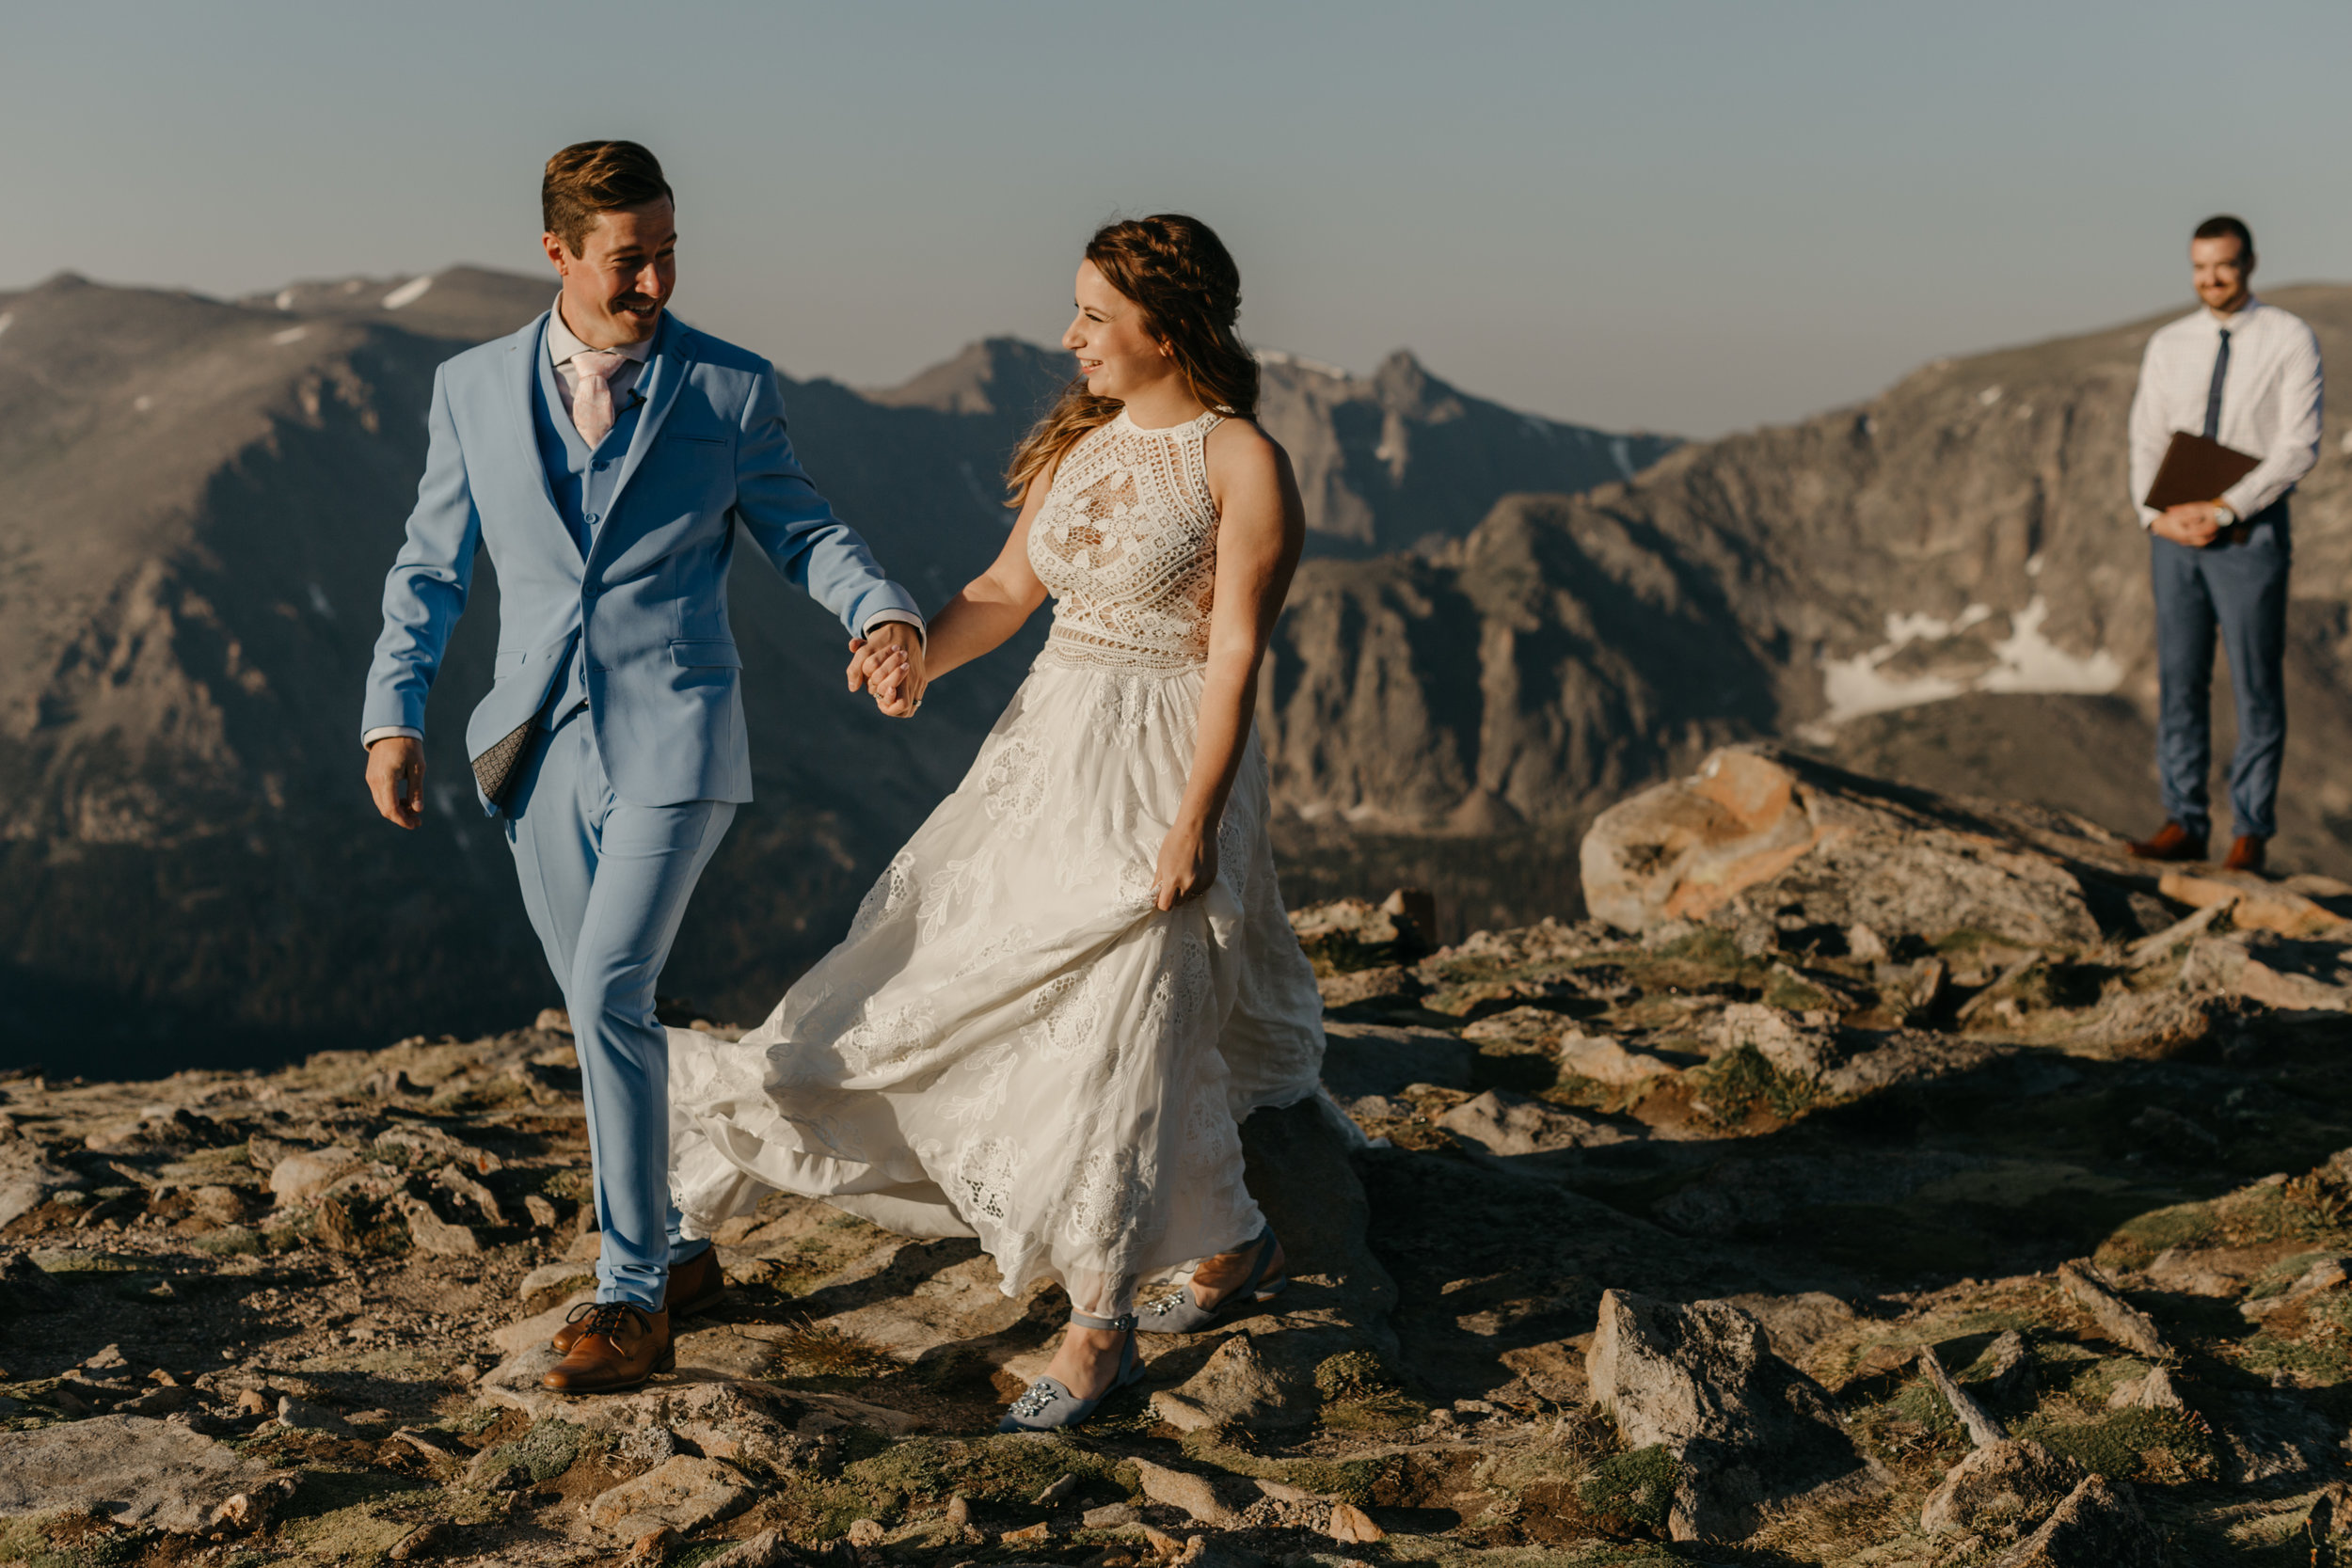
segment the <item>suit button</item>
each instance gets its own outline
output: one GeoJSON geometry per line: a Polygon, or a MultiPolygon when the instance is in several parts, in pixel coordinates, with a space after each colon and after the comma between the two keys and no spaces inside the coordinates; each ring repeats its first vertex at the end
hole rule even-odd
{"type": "Polygon", "coordinates": [[[584,520],[589,524],[593,525],[598,522],[598,515],[594,513],[590,513],[585,515],[584,520]]]}

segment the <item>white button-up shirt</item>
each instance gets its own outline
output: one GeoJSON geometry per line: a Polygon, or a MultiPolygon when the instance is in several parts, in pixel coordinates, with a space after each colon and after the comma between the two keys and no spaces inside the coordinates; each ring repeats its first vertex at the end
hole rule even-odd
{"type": "MultiPolygon", "coordinates": [[[[594,351],[569,329],[563,318],[560,301],[550,310],[545,338],[548,356],[556,371],[560,393],[567,415],[571,413],[579,373],[572,361],[577,355],[594,351]]],[[[616,346],[607,351],[621,356],[625,361],[608,378],[616,417],[640,401],[633,389],[652,351],[652,340],[616,346]]]]}
{"type": "Polygon", "coordinates": [[[2261,464],[2217,499],[2242,520],[2262,511],[2284,496],[2315,465],[2319,452],[2322,420],[2322,363],[2315,334],[2302,319],[2249,296],[2246,304],[2226,319],[2203,308],[2158,329],[2149,341],[2129,420],[2131,497],[2145,527],[2160,514],[2142,503],[2174,433],[2202,434],[2211,378],[2223,329],[2230,331],[2230,355],[2217,436],[2219,443],[2261,459],[2261,464]]]}

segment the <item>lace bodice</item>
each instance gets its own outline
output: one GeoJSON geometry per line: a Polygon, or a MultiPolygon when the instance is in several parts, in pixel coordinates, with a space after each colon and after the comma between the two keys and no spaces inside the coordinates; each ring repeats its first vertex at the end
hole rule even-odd
{"type": "Polygon", "coordinates": [[[1206,660],[1214,594],[1216,516],[1207,477],[1204,439],[1224,416],[1210,411],[1183,425],[1161,430],[1138,429],[1123,412],[1084,437],[1066,452],[1047,499],[1033,521],[1026,547],[1032,567],[1057,602],[1045,658],[1123,669],[1166,671],[1195,668],[1206,660]]]}

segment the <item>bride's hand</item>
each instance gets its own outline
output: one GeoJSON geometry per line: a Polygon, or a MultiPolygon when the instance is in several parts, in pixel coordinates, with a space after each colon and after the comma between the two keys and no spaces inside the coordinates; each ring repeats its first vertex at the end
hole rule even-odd
{"type": "Polygon", "coordinates": [[[853,638],[848,643],[852,656],[846,673],[850,690],[866,689],[883,714],[898,718],[911,717],[920,707],[929,679],[923,666],[924,646],[920,639],[901,623],[890,623],[877,628],[872,639],[853,638]]]}
{"type": "Polygon", "coordinates": [[[1179,824],[1168,832],[1159,850],[1154,876],[1154,905],[1158,911],[1168,911],[1178,903],[1204,893],[1215,881],[1218,869],[1215,835],[1195,825],[1179,824]]]}

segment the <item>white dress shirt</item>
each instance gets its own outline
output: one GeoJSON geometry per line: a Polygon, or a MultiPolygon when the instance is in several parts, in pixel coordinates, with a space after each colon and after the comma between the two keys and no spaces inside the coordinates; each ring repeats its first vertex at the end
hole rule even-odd
{"type": "MultiPolygon", "coordinates": [[[[568,328],[563,318],[560,297],[550,309],[544,336],[567,418],[571,416],[579,372],[571,361],[581,353],[596,352],[568,328]]],[[[644,400],[634,389],[652,353],[652,339],[614,347],[608,351],[621,356],[625,362],[607,378],[616,417],[644,400]]],[[[927,628],[921,617],[893,609],[877,612],[867,623],[863,635],[870,636],[875,626],[896,622],[913,626],[919,640],[927,642],[927,628]]],[[[362,735],[363,749],[383,738],[399,736],[421,739],[421,732],[407,725],[373,728],[362,735]]]]}
{"type": "MultiPolygon", "coordinates": [[[[550,310],[545,338],[548,353],[557,373],[557,379],[566,416],[571,414],[579,373],[572,362],[577,356],[595,351],[573,333],[564,322],[560,300],[550,310]]],[[[652,351],[652,340],[616,346],[607,351],[621,356],[625,362],[607,378],[616,417],[642,400],[633,389],[652,351]]]]}
{"type": "Polygon", "coordinates": [[[2213,369],[2224,328],[2232,334],[2217,440],[2263,461],[2218,499],[2242,521],[2281,499],[2312,467],[2318,458],[2322,420],[2322,364],[2315,334],[2301,319],[2251,297],[2232,316],[2220,317],[2202,308],[2158,329],[2148,341],[2129,424],[2131,499],[2146,527],[2160,514],[2142,503],[2174,433],[2202,434],[2213,369]]]}

